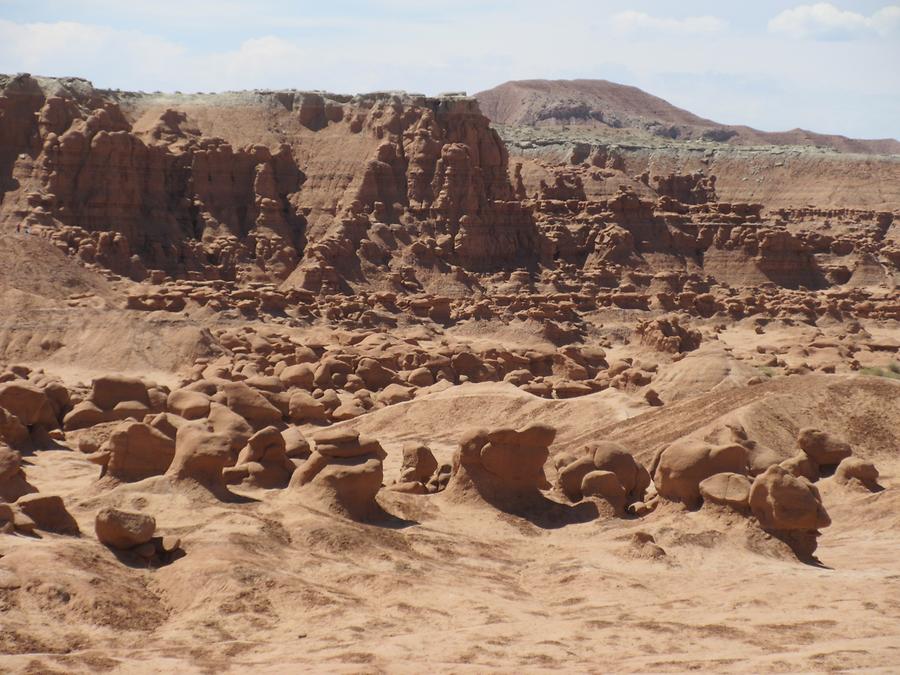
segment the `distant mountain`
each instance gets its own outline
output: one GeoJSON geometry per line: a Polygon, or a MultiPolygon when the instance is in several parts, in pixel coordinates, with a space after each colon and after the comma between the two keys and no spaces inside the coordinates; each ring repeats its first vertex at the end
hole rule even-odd
{"type": "Polygon", "coordinates": [[[893,139],[859,140],[837,135],[820,134],[800,129],[783,132],[764,132],[744,126],[729,126],[705,119],[634,87],[601,80],[530,80],[512,81],[475,95],[484,114],[497,124],[516,126],[578,126],[619,130],[624,134],[637,131],[677,140],[702,140],[740,145],[805,145],[831,148],[839,152],[873,154],[900,154],[900,141],[893,139]]]}

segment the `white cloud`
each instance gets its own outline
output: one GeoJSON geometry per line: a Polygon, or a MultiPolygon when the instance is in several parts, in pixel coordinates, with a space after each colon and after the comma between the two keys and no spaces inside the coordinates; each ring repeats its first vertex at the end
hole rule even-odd
{"type": "Polygon", "coordinates": [[[33,23],[17,23],[0,19],[0,73],[29,72],[36,75],[87,77],[97,86],[150,90],[199,90],[280,87],[315,87],[314,74],[321,61],[313,49],[278,37],[268,36],[248,39],[228,49],[213,52],[194,50],[185,45],[143,32],[75,22],[33,23]]]}
{"type": "Polygon", "coordinates": [[[123,82],[130,72],[139,72],[147,80],[162,82],[187,52],[182,46],[164,39],[136,31],[122,30],[74,22],[36,23],[20,24],[0,19],[0,72],[14,72],[27,71],[34,74],[60,76],[83,76],[87,73],[105,71],[121,76],[123,82]]]}
{"type": "MultiPolygon", "coordinates": [[[[639,86],[699,115],[727,123],[744,123],[769,129],[803,127],[861,136],[898,136],[896,109],[900,98],[899,39],[875,39],[832,42],[789,40],[780,35],[733,29],[744,24],[737,13],[720,10],[730,23],[715,18],[669,19],[623,11],[619,0],[565,0],[559,12],[547,14],[545,0],[496,0],[474,15],[460,16],[456,10],[425,17],[419,12],[389,16],[341,11],[351,0],[333,0],[320,14],[273,9],[277,4],[295,4],[286,0],[257,0],[273,10],[259,18],[212,15],[205,24],[193,16],[174,27],[165,21],[133,20],[98,11],[71,21],[31,22],[0,12],[0,73],[28,72],[45,75],[86,77],[99,87],[190,92],[244,89],[322,89],[344,93],[396,89],[433,93],[460,90],[475,92],[512,79],[603,78],[639,86]],[[514,3],[515,11],[496,9],[514,3]]],[[[884,30],[898,13],[895,6],[868,17],[884,30]]],[[[78,6],[112,5],[114,0],[86,0],[78,6]]],[[[414,0],[372,0],[381,4],[411,5],[414,0]]],[[[127,7],[148,9],[151,0],[136,0],[127,7]]],[[[241,4],[235,0],[223,0],[225,11],[241,4]]],[[[23,8],[41,0],[12,0],[23,8]]],[[[464,0],[474,14],[475,0],[464,0]]],[[[437,6],[437,0],[423,0],[423,4],[437,6]]],[[[176,0],[157,0],[166,7],[176,0]]],[[[207,6],[214,0],[197,0],[207,6]]]]}
{"type": "Polygon", "coordinates": [[[619,32],[633,33],[640,32],[702,34],[717,33],[727,28],[727,23],[720,18],[709,16],[688,17],[683,19],[679,19],[653,16],[643,12],[633,11],[626,11],[613,15],[612,20],[612,26],[619,32]]]}
{"type": "Polygon", "coordinates": [[[887,6],[868,16],[856,12],[843,10],[830,3],[818,3],[810,5],[803,5],[781,12],[768,23],[770,32],[783,34],[798,39],[847,40],[878,36],[885,37],[895,34],[900,34],[900,6],[895,5],[887,6]]]}

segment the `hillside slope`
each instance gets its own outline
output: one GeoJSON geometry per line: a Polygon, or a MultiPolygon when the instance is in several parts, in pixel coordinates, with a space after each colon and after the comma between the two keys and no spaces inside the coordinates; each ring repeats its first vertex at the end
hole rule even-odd
{"type": "Polygon", "coordinates": [[[804,145],[828,148],[836,151],[869,154],[900,154],[900,141],[893,139],[866,140],[850,139],[842,136],[820,134],[800,129],[774,133],[756,130],[749,127],[724,125],[698,116],[634,87],[601,80],[578,79],[574,80],[525,80],[508,82],[475,95],[485,115],[497,124],[512,126],[554,126],[563,125],[604,128],[624,133],[643,132],[665,138],[686,140],[693,139],[733,144],[804,145]]]}

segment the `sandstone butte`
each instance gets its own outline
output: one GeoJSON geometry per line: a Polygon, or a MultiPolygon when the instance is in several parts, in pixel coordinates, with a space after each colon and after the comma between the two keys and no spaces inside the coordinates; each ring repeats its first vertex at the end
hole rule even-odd
{"type": "Polygon", "coordinates": [[[83,79],[0,75],[0,669],[4,672],[476,672],[891,671],[898,664],[900,584],[900,144],[804,133],[768,134],[702,119],[636,89],[597,81],[516,81],[472,97],[272,91],[172,95],[100,90],[83,79]]]}

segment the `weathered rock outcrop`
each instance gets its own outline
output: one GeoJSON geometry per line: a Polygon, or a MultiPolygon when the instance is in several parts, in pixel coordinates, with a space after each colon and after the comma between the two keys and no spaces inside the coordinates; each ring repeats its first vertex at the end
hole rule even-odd
{"type": "Polygon", "coordinates": [[[454,457],[451,477],[446,493],[455,497],[476,497],[504,511],[516,511],[532,507],[543,500],[540,490],[546,487],[547,483],[543,468],[549,456],[549,447],[556,435],[556,430],[546,425],[536,424],[520,429],[472,430],[464,436],[454,457]]]}
{"type": "Polygon", "coordinates": [[[403,454],[400,475],[396,483],[389,488],[394,491],[417,494],[424,494],[437,491],[440,483],[436,474],[439,468],[438,462],[429,448],[423,445],[414,443],[409,443],[403,446],[403,454]]]}
{"type": "Polygon", "coordinates": [[[135,422],[125,422],[116,428],[97,453],[89,458],[102,466],[101,476],[108,476],[118,481],[133,482],[156,475],[163,475],[169,467],[175,455],[175,440],[148,424],[135,422]]]}
{"type": "Polygon", "coordinates": [[[98,378],[93,382],[91,391],[88,397],[79,403],[65,416],[63,423],[66,430],[86,428],[99,423],[130,419],[139,420],[150,413],[163,411],[167,394],[137,378],[120,375],[111,375],[98,378]]]}
{"type": "Polygon", "coordinates": [[[797,478],[780,466],[774,465],[756,477],[750,489],[749,498],[750,509],[762,528],[785,539],[798,555],[807,556],[814,552],[819,529],[829,526],[832,522],[823,505],[817,488],[804,478],[797,478]]]}
{"type": "Polygon", "coordinates": [[[588,447],[575,454],[560,456],[557,461],[559,487],[569,500],[577,501],[587,497],[599,497],[609,502],[617,514],[623,514],[626,506],[642,500],[645,492],[651,483],[650,473],[624,447],[616,443],[606,441],[588,447]]]}
{"type": "Polygon", "coordinates": [[[660,496],[682,503],[690,507],[697,506],[701,500],[700,483],[716,474],[725,472],[746,475],[748,471],[748,451],[744,446],[737,444],[716,446],[694,439],[689,438],[675,442],[664,449],[659,456],[654,476],[654,482],[660,496]]]}
{"type": "Polygon", "coordinates": [[[287,455],[287,448],[285,439],[278,429],[270,426],[259,431],[250,438],[247,444],[239,453],[235,466],[226,468],[223,473],[226,483],[233,484],[241,483],[264,488],[276,488],[285,487],[296,467],[287,455]]]}
{"type": "Polygon", "coordinates": [[[841,439],[827,432],[811,428],[805,428],[800,431],[797,440],[798,445],[820,468],[824,467],[833,469],[845,459],[851,456],[852,452],[850,445],[841,439]]]}
{"type": "Polygon", "coordinates": [[[383,483],[383,461],[386,453],[377,441],[360,435],[354,431],[342,429],[334,429],[318,433],[313,438],[316,447],[303,464],[297,468],[290,480],[290,490],[295,490],[311,504],[355,520],[367,520],[376,519],[384,515],[375,498],[383,483]]]}
{"type": "MultiPolygon", "coordinates": [[[[111,94],[96,91],[86,82],[39,80],[22,76],[0,88],[0,104],[6,111],[3,149],[16,153],[27,152],[35,163],[25,177],[29,193],[0,211],[6,217],[27,218],[27,222],[67,226],[107,235],[75,245],[86,262],[99,262],[119,273],[135,277],[145,276],[147,267],[175,270],[218,268],[218,272],[233,276],[235,260],[219,260],[220,245],[204,248],[189,241],[234,237],[246,243],[239,257],[256,257],[257,239],[272,239],[295,249],[288,256],[296,265],[297,247],[301,245],[304,218],[287,200],[305,180],[286,144],[272,150],[260,145],[237,148],[219,138],[200,136],[181,111],[166,110],[146,136],[135,129],[111,94]]],[[[4,174],[16,173],[14,157],[5,161],[4,174]]]]}
{"type": "Polygon", "coordinates": [[[0,501],[7,502],[14,502],[20,497],[37,491],[35,487],[28,483],[24,470],[21,464],[21,454],[0,442],[0,501]]]}
{"type": "Polygon", "coordinates": [[[210,430],[210,426],[201,422],[194,422],[184,425],[177,431],[176,440],[175,455],[165,475],[179,481],[190,481],[201,485],[217,495],[226,494],[225,481],[222,474],[224,467],[234,463],[234,458],[231,439],[227,435],[210,430]]]}
{"type": "Polygon", "coordinates": [[[469,269],[493,268],[514,261],[533,261],[538,248],[536,230],[529,212],[514,201],[505,146],[473,100],[462,96],[431,98],[393,94],[377,94],[336,101],[317,93],[271,92],[247,101],[247,106],[267,106],[285,118],[296,116],[308,133],[352,138],[335,157],[335,145],[312,143],[313,158],[298,136],[278,144],[238,145],[208,132],[192,116],[192,100],[159,110],[152,97],[97,91],[84,81],[23,77],[0,80],[4,192],[20,187],[0,205],[0,221],[54,226],[60,243],[83,260],[140,280],[151,268],[177,274],[200,273],[207,279],[246,277],[263,274],[280,281],[291,274],[306,254],[297,285],[319,289],[324,282],[339,284],[361,274],[358,251],[373,225],[411,217],[419,230],[450,236],[449,259],[469,269]],[[301,145],[313,172],[322,171],[309,179],[295,155],[301,145]],[[346,167],[350,177],[334,179],[334,166],[346,167]],[[18,162],[20,152],[30,157],[28,164],[18,162]]]}

